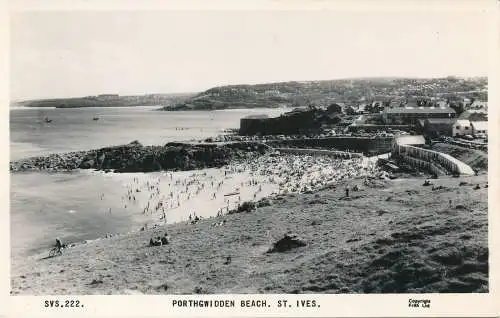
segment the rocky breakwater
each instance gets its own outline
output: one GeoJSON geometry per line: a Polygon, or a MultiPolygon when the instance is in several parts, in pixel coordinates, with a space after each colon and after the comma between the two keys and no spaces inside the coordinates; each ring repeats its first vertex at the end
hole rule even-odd
{"type": "Polygon", "coordinates": [[[144,146],[136,141],[129,144],[103,148],[95,150],[73,152],[28,158],[10,163],[10,172],[29,171],[68,171],[76,169],[89,169],[119,172],[148,172],[166,170],[189,170],[216,167],[221,167],[235,160],[248,160],[264,154],[269,148],[259,143],[238,142],[221,145],[211,144],[200,144],[168,143],[163,146],[144,146]]]}

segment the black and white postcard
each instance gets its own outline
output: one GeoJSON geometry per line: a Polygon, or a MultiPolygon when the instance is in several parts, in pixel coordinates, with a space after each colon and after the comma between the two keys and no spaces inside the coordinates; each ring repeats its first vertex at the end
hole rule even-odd
{"type": "Polygon", "coordinates": [[[498,73],[499,5],[498,1],[418,2],[409,1],[241,2],[171,2],[161,3],[78,1],[70,5],[61,1],[6,3],[2,35],[6,69],[3,106],[2,245],[7,316],[155,316],[494,316],[500,314],[494,299],[499,286],[493,269],[498,252],[493,247],[498,235],[498,180],[495,171],[498,152],[498,73]]]}

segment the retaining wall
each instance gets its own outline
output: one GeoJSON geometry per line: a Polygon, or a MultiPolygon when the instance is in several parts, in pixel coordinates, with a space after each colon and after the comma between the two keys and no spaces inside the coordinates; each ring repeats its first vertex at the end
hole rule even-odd
{"type": "Polygon", "coordinates": [[[273,141],[265,142],[269,145],[275,148],[288,148],[293,147],[309,149],[314,148],[325,148],[333,150],[356,152],[368,155],[374,155],[391,152],[394,138],[392,137],[357,137],[343,136],[341,137],[309,138],[305,138],[288,140],[273,141]]]}
{"type": "Polygon", "coordinates": [[[346,159],[357,158],[362,158],[364,154],[358,153],[352,153],[341,151],[330,150],[310,149],[287,148],[274,148],[281,153],[299,154],[318,155],[323,155],[346,159]]]}
{"type": "Polygon", "coordinates": [[[367,132],[380,131],[387,131],[390,129],[396,130],[407,131],[416,130],[416,127],[412,125],[385,125],[365,124],[361,124],[357,125],[351,125],[347,127],[349,131],[355,132],[361,130],[363,130],[367,132]]]}
{"type": "Polygon", "coordinates": [[[471,167],[457,159],[447,154],[431,150],[408,145],[395,145],[392,153],[414,166],[425,169],[438,174],[444,174],[440,171],[445,170],[449,173],[454,174],[474,175],[474,171],[471,167]]]}

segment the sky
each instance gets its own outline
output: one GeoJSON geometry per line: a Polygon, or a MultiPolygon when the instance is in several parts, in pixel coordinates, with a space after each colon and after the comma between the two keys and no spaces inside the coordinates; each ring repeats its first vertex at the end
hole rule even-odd
{"type": "Polygon", "coordinates": [[[234,84],[252,84],[295,80],[299,81],[359,77],[398,76],[405,77],[486,76],[488,68],[488,15],[483,11],[381,11],[375,12],[322,10],[318,11],[64,11],[17,12],[10,15],[10,74],[11,100],[81,96],[104,94],[133,94],[199,92],[215,86],[234,84]]]}

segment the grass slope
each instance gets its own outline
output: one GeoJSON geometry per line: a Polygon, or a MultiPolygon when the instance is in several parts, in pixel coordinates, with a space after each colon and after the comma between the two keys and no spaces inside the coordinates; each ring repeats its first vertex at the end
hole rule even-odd
{"type": "Polygon", "coordinates": [[[227,215],[220,218],[206,219],[194,225],[174,224],[158,229],[124,235],[80,245],[66,250],[63,256],[50,259],[41,259],[40,255],[28,260],[14,260],[12,264],[12,294],[137,294],[248,293],[369,293],[440,292],[488,292],[487,196],[487,175],[459,179],[447,178],[432,180],[434,186],[422,186],[423,179],[410,179],[366,182],[355,180],[311,194],[285,196],[274,198],[271,206],[258,208],[252,212],[227,215]],[[297,234],[308,245],[280,253],[267,253],[274,243],[289,231],[297,234]],[[162,234],[166,229],[171,237],[171,244],[165,246],[147,247],[151,235],[162,234]],[[359,184],[360,190],[345,198],[345,187],[359,184]],[[213,227],[212,223],[226,220],[224,225],[213,227]],[[232,262],[226,262],[229,255],[232,262]]]}
{"type": "Polygon", "coordinates": [[[211,110],[216,109],[274,107],[286,106],[291,107],[304,106],[312,104],[327,106],[334,102],[360,103],[361,97],[369,102],[373,100],[390,100],[396,97],[425,96],[446,96],[450,97],[465,96],[478,99],[487,98],[487,92],[480,91],[487,85],[487,78],[478,78],[460,79],[452,77],[440,78],[360,78],[314,81],[294,81],[248,85],[234,85],[214,87],[175,105],[170,105],[162,109],[167,110],[211,110]]]}
{"type": "Polygon", "coordinates": [[[482,151],[474,149],[471,149],[454,145],[443,143],[437,143],[432,146],[433,150],[448,154],[458,159],[467,164],[473,168],[479,171],[488,171],[488,154],[482,151]]]}

